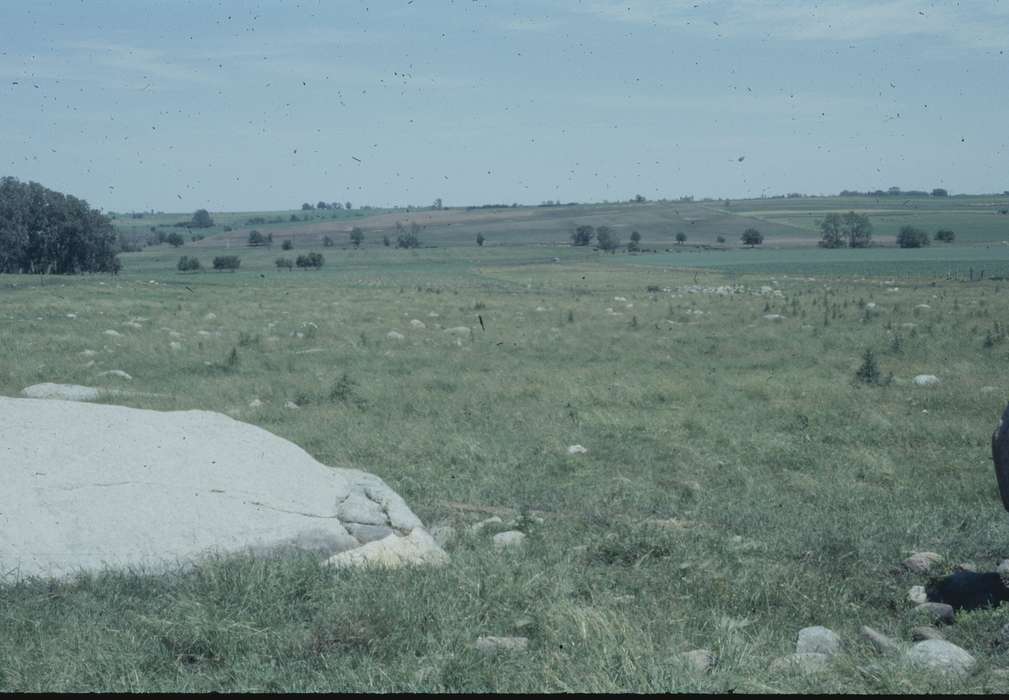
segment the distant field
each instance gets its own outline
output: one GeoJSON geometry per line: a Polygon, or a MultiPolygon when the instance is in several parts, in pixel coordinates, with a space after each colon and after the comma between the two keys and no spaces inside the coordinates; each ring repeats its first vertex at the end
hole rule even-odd
{"type": "MultiPolygon", "coordinates": [[[[422,225],[421,238],[425,246],[473,246],[478,233],[486,237],[485,247],[537,245],[555,246],[568,244],[571,232],[579,225],[610,226],[625,244],[634,230],[642,235],[642,246],[661,249],[674,246],[677,232],[687,234],[687,247],[696,246],[738,247],[741,233],[752,226],[765,234],[767,246],[808,247],[819,241],[818,222],[826,212],[856,210],[868,213],[875,229],[874,242],[890,246],[902,225],[919,226],[931,234],[943,227],[955,231],[958,244],[988,243],[1009,240],[1009,216],[998,213],[1009,208],[1009,197],[972,196],[941,199],[885,197],[768,199],[694,202],[661,202],[534,207],[367,210],[347,210],[214,213],[215,227],[193,232],[208,236],[197,246],[244,245],[252,229],[273,235],[277,244],[287,239],[303,246],[319,245],[327,235],[339,246],[348,246],[350,229],[357,225],[366,233],[364,247],[381,247],[384,235],[396,242],[396,223],[422,225]],[[246,223],[257,217],[273,223],[246,223]],[[716,242],[719,235],[726,239],[725,246],[716,242]]],[[[132,219],[120,217],[115,224],[134,238],[146,238],[154,228],[190,219],[191,212],[132,219]]]]}

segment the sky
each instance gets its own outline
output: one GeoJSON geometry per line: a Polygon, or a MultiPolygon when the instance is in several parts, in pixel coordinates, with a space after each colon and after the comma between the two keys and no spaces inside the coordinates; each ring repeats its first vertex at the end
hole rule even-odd
{"type": "Polygon", "coordinates": [[[62,0],[57,2],[0,0],[0,173],[76,195],[107,211],[242,211],[298,208],[302,202],[349,201],[355,206],[428,205],[437,197],[450,206],[554,200],[584,202],[707,196],[736,198],[788,193],[835,194],[843,189],[948,189],[952,194],[1009,190],[1009,0],[946,2],[919,0],[329,0],[234,2],[226,0],[62,0]]]}

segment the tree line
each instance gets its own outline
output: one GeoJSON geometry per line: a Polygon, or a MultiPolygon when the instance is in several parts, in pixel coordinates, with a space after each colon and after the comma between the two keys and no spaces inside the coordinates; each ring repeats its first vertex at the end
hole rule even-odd
{"type": "Polygon", "coordinates": [[[82,272],[118,272],[121,266],[117,254],[117,236],[110,218],[90,207],[86,201],[47,188],[36,182],[22,182],[13,177],[2,177],[0,181],[0,273],[67,274],[82,272]]]}

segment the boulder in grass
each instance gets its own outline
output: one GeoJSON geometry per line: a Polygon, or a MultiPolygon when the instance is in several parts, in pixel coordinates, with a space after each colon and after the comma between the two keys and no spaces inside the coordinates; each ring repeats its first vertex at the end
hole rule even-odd
{"type": "Polygon", "coordinates": [[[51,399],[82,402],[97,401],[101,396],[102,392],[98,389],[81,385],[50,383],[42,383],[27,387],[22,390],[21,395],[26,398],[39,399],[51,399]]]}
{"type": "Polygon", "coordinates": [[[389,533],[383,538],[369,543],[397,553],[422,551],[425,561],[445,560],[446,556],[404,501],[383,480],[366,472],[325,466],[294,444],[260,428],[209,411],[152,411],[110,405],[0,397],[0,460],[5,484],[0,493],[0,580],[11,581],[26,577],[65,577],[81,571],[128,568],[153,573],[178,570],[209,556],[235,554],[274,556],[297,550],[326,558],[361,547],[363,541],[389,533]]]}

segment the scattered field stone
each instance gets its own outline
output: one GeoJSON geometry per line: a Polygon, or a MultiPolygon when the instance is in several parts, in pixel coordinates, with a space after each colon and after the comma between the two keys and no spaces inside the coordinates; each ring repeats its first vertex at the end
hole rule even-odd
{"type": "Polygon", "coordinates": [[[862,626],[860,630],[861,636],[868,641],[875,648],[878,653],[885,654],[891,654],[901,651],[901,646],[897,641],[882,633],[868,626],[862,626]]]}
{"type": "Polygon", "coordinates": [[[794,653],[775,659],[770,665],[769,669],[772,673],[783,674],[793,673],[816,674],[826,670],[830,657],[821,653],[794,653]]]}
{"type": "Polygon", "coordinates": [[[21,390],[21,395],[28,399],[56,399],[64,401],[97,401],[102,392],[92,387],[78,384],[54,384],[47,382],[43,384],[33,384],[21,390]]]}
{"type": "Polygon", "coordinates": [[[111,329],[104,331],[104,334],[113,337],[121,337],[122,334],[115,330],[111,329]]]}
{"type": "Polygon", "coordinates": [[[100,372],[98,376],[108,376],[120,378],[126,380],[131,380],[134,378],[132,376],[124,371],[116,369],[100,372]]]}
{"type": "Polygon", "coordinates": [[[928,386],[940,384],[940,380],[936,375],[923,374],[915,376],[912,381],[915,385],[922,386],[928,386]]]}
{"type": "Polygon", "coordinates": [[[916,626],[911,631],[912,640],[916,642],[935,639],[942,640],[945,638],[941,631],[937,628],[933,626],[916,626]]]}
{"type": "Polygon", "coordinates": [[[393,340],[400,341],[405,339],[404,335],[396,331],[390,331],[386,336],[388,339],[393,340]]]}
{"type": "Polygon", "coordinates": [[[249,404],[250,409],[251,408],[258,408],[263,406],[263,402],[258,398],[254,398],[249,404]]]}
{"type": "MultiPolygon", "coordinates": [[[[378,561],[443,561],[447,558],[402,499],[378,477],[361,471],[324,466],[298,446],[260,428],[214,412],[194,410],[162,412],[109,405],[0,397],[0,442],[3,446],[4,487],[0,491],[0,572],[0,579],[74,576],[77,572],[126,567],[153,573],[176,569],[213,554],[247,553],[266,557],[297,549],[323,558],[363,546],[349,531],[361,524],[342,520],[336,515],[343,501],[363,496],[377,504],[384,516],[382,525],[392,531],[377,557],[378,561]]],[[[350,558],[352,563],[376,559],[367,552],[350,558]]]]}
{"type": "Polygon", "coordinates": [[[417,527],[405,538],[392,533],[383,539],[369,542],[358,547],[335,554],[323,563],[327,566],[338,568],[362,567],[397,568],[406,566],[425,565],[439,566],[448,562],[448,556],[424,529],[417,527]]]}
{"type": "Polygon", "coordinates": [[[79,354],[86,357],[92,357],[98,354],[96,351],[90,349],[86,349],[79,353],[79,354]]]}
{"type": "Polygon", "coordinates": [[[963,571],[977,573],[977,566],[972,562],[963,562],[958,564],[954,565],[954,571],[963,571]]]}
{"type": "Polygon", "coordinates": [[[903,566],[912,572],[922,574],[928,573],[933,564],[940,563],[942,559],[941,555],[933,552],[916,552],[903,561],[903,566]]]}
{"type": "Polygon", "coordinates": [[[906,653],[906,660],[913,665],[946,674],[958,676],[966,676],[976,664],[976,660],[965,650],[945,640],[932,639],[916,643],[906,653]]]}
{"type": "Polygon", "coordinates": [[[426,329],[426,324],[418,319],[414,319],[409,322],[410,326],[415,329],[426,329]]]}
{"type": "Polygon", "coordinates": [[[454,542],[457,537],[456,529],[450,525],[435,526],[431,528],[430,533],[441,548],[447,548],[454,542]]]}
{"type": "Polygon", "coordinates": [[[932,308],[929,304],[921,303],[915,306],[916,309],[928,310],[932,308]]]}
{"type": "Polygon", "coordinates": [[[927,594],[925,588],[920,585],[915,585],[909,589],[907,597],[909,601],[917,605],[927,602],[927,594]]]}
{"type": "Polygon", "coordinates": [[[572,445],[567,448],[567,454],[571,455],[582,454],[589,452],[586,448],[581,445],[577,444],[576,445],[572,445]]]}
{"type": "Polygon", "coordinates": [[[785,319],[784,315],[776,314],[765,314],[764,317],[765,320],[774,321],[780,321],[785,319]]]}
{"type": "Polygon", "coordinates": [[[944,603],[931,602],[927,602],[917,605],[914,612],[927,615],[934,621],[946,624],[952,624],[955,619],[955,612],[952,606],[944,603]]]}
{"type": "Polygon", "coordinates": [[[285,408],[292,410],[297,410],[300,408],[298,404],[292,401],[289,400],[285,402],[285,408]]]}
{"type": "Polygon", "coordinates": [[[525,534],[516,530],[512,530],[494,534],[493,541],[495,547],[503,548],[508,547],[517,547],[522,545],[526,538],[525,534]]]}
{"type": "Polygon", "coordinates": [[[475,534],[480,532],[487,527],[493,525],[502,524],[505,522],[498,516],[493,516],[471,526],[470,531],[475,534]]]}
{"type": "Polygon", "coordinates": [[[801,629],[798,634],[796,649],[796,654],[815,653],[831,656],[837,653],[840,649],[841,638],[830,629],[822,626],[812,626],[801,629]]]}
{"type": "Polygon", "coordinates": [[[453,335],[462,336],[469,336],[471,331],[469,327],[463,326],[449,328],[444,330],[445,333],[453,335]]]}
{"type": "Polygon", "coordinates": [[[215,320],[217,319],[217,315],[213,312],[209,312],[204,316],[204,320],[209,321],[215,320]]]}
{"type": "Polygon", "coordinates": [[[712,651],[705,649],[697,649],[681,653],[680,656],[692,670],[698,673],[708,673],[714,668],[717,662],[717,657],[712,651]]]}
{"type": "Polygon", "coordinates": [[[183,346],[179,342],[175,341],[170,341],[169,346],[170,349],[174,351],[178,351],[182,349],[183,346]]]}
{"type": "Polygon", "coordinates": [[[480,636],[475,643],[475,648],[479,651],[487,655],[495,655],[503,653],[525,652],[528,647],[528,638],[524,637],[506,637],[480,636]]]}
{"type": "Polygon", "coordinates": [[[129,321],[122,324],[127,327],[138,330],[144,328],[141,324],[133,321],[129,321]]]}

